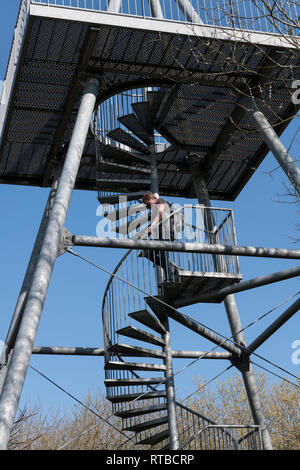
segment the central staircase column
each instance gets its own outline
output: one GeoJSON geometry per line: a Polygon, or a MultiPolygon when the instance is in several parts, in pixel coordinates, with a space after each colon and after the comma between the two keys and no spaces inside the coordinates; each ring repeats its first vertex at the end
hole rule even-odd
{"type": "Polygon", "coordinates": [[[179,442],[177,422],[176,411],[175,388],[174,384],[173,369],[172,356],[170,340],[169,322],[167,314],[165,317],[160,319],[166,331],[163,337],[165,343],[164,348],[165,357],[164,360],[164,364],[166,368],[165,374],[166,382],[166,395],[167,399],[168,419],[170,442],[170,449],[175,450],[179,449],[179,442]]]}

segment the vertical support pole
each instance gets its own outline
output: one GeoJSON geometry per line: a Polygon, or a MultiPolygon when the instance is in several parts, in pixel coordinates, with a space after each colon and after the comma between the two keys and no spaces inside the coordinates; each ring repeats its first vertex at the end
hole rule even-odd
{"type": "Polygon", "coordinates": [[[159,193],[158,174],[157,166],[157,162],[155,150],[155,143],[150,146],[151,155],[150,168],[151,172],[150,176],[151,180],[151,192],[154,193],[159,193]]]}
{"type": "Polygon", "coordinates": [[[296,164],[272,127],[261,111],[255,110],[251,110],[252,117],[258,129],[266,144],[269,148],[284,171],[297,192],[300,195],[300,170],[296,164]]]}
{"type": "MultiPolygon", "coordinates": [[[[159,193],[158,173],[157,166],[157,162],[155,148],[154,134],[152,134],[151,138],[152,142],[150,146],[149,145],[150,153],[150,171],[151,187],[150,189],[153,194],[155,193],[159,193]]],[[[164,270],[159,266],[156,266],[156,275],[158,288],[158,292],[161,292],[161,285],[165,280],[164,270]]],[[[166,253],[165,256],[169,256],[166,253]]]]}
{"type": "Polygon", "coordinates": [[[160,2],[160,0],[149,0],[150,6],[150,10],[153,17],[163,19],[164,17],[160,2]]]}
{"type": "Polygon", "coordinates": [[[173,372],[172,357],[171,347],[170,340],[169,321],[167,315],[164,316],[166,317],[162,319],[162,323],[166,330],[166,333],[162,336],[165,342],[164,349],[165,356],[164,361],[166,368],[165,374],[166,384],[167,407],[168,415],[168,422],[170,438],[170,450],[177,450],[179,447],[179,442],[177,422],[176,411],[175,389],[173,372]]]}
{"type": "MultiPolygon", "coordinates": [[[[259,394],[254,374],[250,362],[243,364],[240,368],[242,375],[248,399],[254,422],[256,424],[261,426],[262,440],[264,450],[272,450],[272,444],[268,429],[267,429],[265,417],[262,410],[259,394]]],[[[245,346],[245,340],[239,315],[234,295],[230,293],[224,300],[227,315],[234,341],[244,346],[245,346]]]]}
{"type": "Polygon", "coordinates": [[[27,294],[31,285],[33,275],[40,252],[42,243],[46,230],[53,205],[54,199],[56,192],[60,175],[61,167],[56,169],[53,182],[43,215],[34,246],[31,255],[21,288],[10,325],[6,338],[5,343],[0,362],[0,396],[2,391],[3,386],[9,363],[10,363],[11,355],[15,340],[21,320],[26,301],[27,294]]]}
{"type": "Polygon", "coordinates": [[[178,0],[178,4],[180,9],[184,15],[187,21],[198,24],[203,24],[203,22],[198,14],[195,9],[194,9],[190,0],[178,0]]]}
{"type": "Polygon", "coordinates": [[[188,161],[190,169],[192,176],[195,192],[199,203],[207,207],[211,207],[210,199],[208,194],[206,182],[204,177],[201,171],[199,164],[194,161],[192,155],[190,155],[188,161]]]}
{"type": "Polygon", "coordinates": [[[108,2],[106,11],[113,13],[119,13],[121,7],[122,1],[123,0],[109,0],[108,2]]]}
{"type": "Polygon", "coordinates": [[[32,278],[31,286],[27,295],[26,304],[16,339],[12,356],[0,399],[0,449],[6,450],[11,429],[17,409],[28,367],[40,319],[56,258],[72,193],[75,183],[89,127],[97,96],[99,85],[97,79],[89,79],[85,85],[81,102],[73,132],[55,197],[50,217],[42,244],[40,252],[32,278]]]}
{"type": "MultiPolygon", "coordinates": [[[[191,154],[188,161],[192,177],[195,191],[197,199],[199,204],[209,209],[204,212],[204,221],[205,227],[208,233],[209,243],[216,243],[216,238],[213,234],[214,229],[215,225],[214,216],[211,208],[211,204],[208,192],[206,183],[205,178],[198,163],[194,162],[191,154]]],[[[213,264],[216,272],[222,272],[222,257],[217,255],[212,255],[213,264]]]]}

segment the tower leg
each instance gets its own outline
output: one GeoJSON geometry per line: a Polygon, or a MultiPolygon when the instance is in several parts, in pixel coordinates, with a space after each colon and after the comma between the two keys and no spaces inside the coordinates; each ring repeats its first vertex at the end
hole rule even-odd
{"type": "MultiPolygon", "coordinates": [[[[250,362],[246,364],[240,364],[240,368],[242,375],[248,399],[254,422],[256,424],[261,426],[262,438],[262,442],[264,450],[272,450],[272,444],[268,429],[267,429],[265,417],[262,410],[259,394],[256,383],[255,377],[250,362]]],[[[224,300],[226,311],[234,341],[244,346],[245,346],[245,340],[239,315],[234,295],[230,293],[224,300]]]]}
{"type": "Polygon", "coordinates": [[[15,308],[8,332],[6,337],[5,344],[0,361],[0,396],[2,391],[3,386],[14,345],[15,340],[25,306],[27,294],[31,285],[33,275],[40,252],[41,246],[46,230],[53,205],[53,203],[59,180],[59,172],[62,168],[56,170],[54,179],[46,205],[36,239],[29,262],[17,302],[15,308]]]}
{"type": "Polygon", "coordinates": [[[300,170],[290,155],[288,151],[284,146],[276,133],[268,121],[263,114],[263,113],[257,110],[252,110],[252,117],[258,130],[259,130],[266,144],[269,148],[286,174],[290,181],[294,187],[298,194],[300,194],[300,170]]]}
{"type": "Polygon", "coordinates": [[[31,286],[27,295],[26,304],[15,343],[13,352],[0,399],[0,449],[6,450],[11,428],[13,424],[26,375],[38,327],[57,253],[72,193],[75,183],[88,131],[98,92],[98,80],[90,79],[85,86],[75,125],[55,197],[51,213],[32,278],[31,286]]]}

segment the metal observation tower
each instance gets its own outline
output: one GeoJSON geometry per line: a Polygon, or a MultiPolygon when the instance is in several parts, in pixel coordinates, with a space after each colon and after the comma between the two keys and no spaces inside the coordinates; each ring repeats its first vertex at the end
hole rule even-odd
{"type": "Polygon", "coordinates": [[[246,0],[239,2],[228,0],[21,0],[1,101],[0,118],[0,183],[49,187],[50,194],[6,339],[0,369],[0,449],[6,449],[31,356],[36,351],[35,338],[56,258],[76,246],[98,246],[106,250],[121,248],[128,250],[111,274],[103,299],[103,349],[98,352],[104,358],[106,395],[125,432],[135,440],[137,448],[172,449],[273,449],[251,365],[251,354],[300,308],[299,299],[247,346],[234,295],[242,291],[297,276],[300,270],[295,268],[243,281],[239,268],[239,256],[299,258],[299,251],[237,246],[232,210],[213,208],[211,200],[234,201],[270,150],[288,177],[295,191],[299,193],[300,171],[280,140],[280,136],[297,112],[299,105],[292,100],[292,84],[300,79],[299,32],[298,26],[299,8],[295,0],[246,0]],[[249,426],[229,426],[215,422],[176,400],[173,364],[177,357],[215,359],[226,359],[239,370],[243,379],[253,419],[249,426]],[[93,237],[70,234],[64,225],[73,189],[95,191],[103,210],[103,219],[109,228],[109,235],[93,237]],[[173,237],[144,237],[150,210],[142,204],[142,194],[151,191],[168,198],[198,199],[198,204],[178,204],[160,224],[173,220],[173,237]],[[202,302],[224,303],[232,336],[225,339],[179,310],[183,307],[202,302]],[[170,318],[184,331],[188,329],[212,342],[211,351],[174,350],[169,327],[170,318]],[[166,260],[169,270],[163,270],[161,262],[148,260],[153,251],[166,260]]]}

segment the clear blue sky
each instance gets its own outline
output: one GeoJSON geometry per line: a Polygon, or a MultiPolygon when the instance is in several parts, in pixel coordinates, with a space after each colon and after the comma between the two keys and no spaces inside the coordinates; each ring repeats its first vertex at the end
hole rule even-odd
{"type": "MultiPolygon", "coordinates": [[[[108,279],[108,275],[67,254],[57,259],[35,345],[102,347],[101,305],[103,293],[108,279]]],[[[215,207],[231,207],[234,212],[239,245],[298,248],[293,239],[299,235],[296,229],[297,211],[295,204],[279,202],[288,200],[284,197],[286,178],[284,174],[277,166],[275,158],[270,153],[234,203],[214,202],[215,207]]],[[[0,185],[0,340],[5,338],[48,194],[48,189],[0,185]]],[[[101,388],[104,392],[103,358],[47,356],[33,356],[30,363],[80,399],[90,390],[101,388]]],[[[300,288],[299,278],[236,295],[243,326],[247,324],[295,294],[300,288]]],[[[296,340],[300,340],[299,315],[296,315],[256,352],[296,375],[300,374],[300,364],[294,364],[291,359],[293,351],[291,345],[296,340]]],[[[90,192],[74,191],[66,225],[72,234],[96,235],[96,226],[99,219],[96,215],[97,203],[96,194],[90,192]]],[[[44,409],[53,408],[72,407],[73,401],[35,373],[29,369],[21,400],[21,407],[26,401],[33,405],[39,400],[44,409]]],[[[0,18],[0,81],[4,78],[18,8],[20,0],[9,0],[0,18]]],[[[182,398],[195,389],[194,377],[198,375],[208,380],[229,365],[224,362],[201,361],[176,376],[176,386],[182,398]]],[[[245,279],[286,269],[298,265],[297,261],[244,258],[240,257],[241,271],[245,279]]],[[[230,336],[223,304],[213,306],[202,304],[184,310],[205,324],[223,334],[230,336]]],[[[172,349],[210,349],[213,345],[172,323],[172,349]]],[[[112,271],[122,255],[123,251],[104,249],[78,248],[77,251],[104,267],[112,271]]],[[[292,303],[295,298],[284,306],[276,310],[265,319],[246,331],[246,341],[251,341],[292,303]]],[[[288,146],[298,125],[296,121],[284,133],[283,140],[288,146]]],[[[297,136],[291,149],[292,156],[296,159],[299,151],[299,136],[297,136]]],[[[184,361],[178,360],[174,365],[175,372],[182,367],[184,361]]],[[[272,367],[261,360],[254,359],[265,367],[272,367]]],[[[273,372],[284,374],[273,368],[273,372]]]]}

